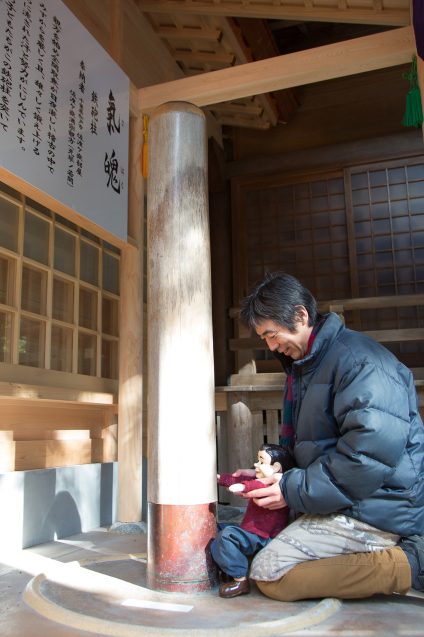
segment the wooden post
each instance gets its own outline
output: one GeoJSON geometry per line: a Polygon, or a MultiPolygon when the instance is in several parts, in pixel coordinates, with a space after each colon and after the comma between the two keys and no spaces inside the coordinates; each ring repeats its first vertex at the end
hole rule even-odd
{"type": "Polygon", "coordinates": [[[124,23],[124,0],[110,0],[110,55],[119,66],[123,69],[123,45],[124,23]]]}
{"type": "Polygon", "coordinates": [[[216,450],[209,228],[208,217],[207,144],[205,116],[200,109],[186,102],[168,102],[158,108],[149,121],[148,230],[148,371],[149,471],[148,494],[148,555],[147,580],[150,587],[168,591],[191,592],[208,590],[217,584],[217,572],[207,546],[216,534],[216,450]]]}
{"type": "MultiPolygon", "coordinates": [[[[253,420],[250,408],[250,396],[249,392],[229,392],[227,399],[227,412],[228,460],[230,472],[235,472],[238,468],[243,469],[250,468],[257,457],[257,450],[253,452],[253,420]]],[[[248,501],[240,497],[230,494],[230,504],[237,506],[247,506],[248,501]]]]}
{"type": "MultiPolygon", "coordinates": [[[[144,229],[143,210],[144,188],[141,163],[143,140],[142,116],[137,113],[138,117],[130,117],[129,126],[128,223],[128,235],[134,240],[132,245],[121,250],[120,291],[120,325],[118,423],[118,522],[141,522],[142,512],[142,359],[143,337],[143,237],[144,229]]],[[[110,0],[110,55],[122,69],[123,60],[124,0],[110,0]]]]}
{"type": "Polygon", "coordinates": [[[142,116],[130,119],[129,197],[128,204],[128,233],[136,242],[138,247],[129,246],[121,251],[121,275],[119,374],[118,443],[118,522],[137,522],[141,520],[142,510],[142,362],[143,340],[143,299],[142,295],[143,277],[143,233],[144,229],[143,208],[144,188],[141,163],[143,140],[142,116]]]}
{"type": "MultiPolygon", "coordinates": [[[[218,457],[217,459],[218,463],[217,470],[219,474],[227,473],[229,472],[228,461],[227,429],[227,411],[217,411],[217,437],[218,457]]],[[[225,487],[218,487],[219,502],[228,502],[229,494],[225,487]]]]}
{"type": "MultiPolygon", "coordinates": [[[[421,99],[423,111],[424,113],[424,62],[417,54],[417,66],[418,84],[420,89],[421,95],[421,99]]],[[[424,125],[422,130],[424,136],[424,125]]]]}
{"type": "Polygon", "coordinates": [[[333,312],[337,314],[345,325],[344,309],[343,305],[339,304],[334,304],[336,305],[330,305],[329,308],[329,312],[333,312]]]}

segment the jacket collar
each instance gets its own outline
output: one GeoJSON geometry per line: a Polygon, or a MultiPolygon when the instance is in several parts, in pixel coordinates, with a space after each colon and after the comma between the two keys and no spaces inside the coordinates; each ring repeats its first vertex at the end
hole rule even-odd
{"type": "Polygon", "coordinates": [[[291,374],[293,366],[296,366],[299,372],[303,374],[307,371],[311,371],[318,367],[340,332],[346,329],[338,315],[335,313],[330,313],[325,316],[326,320],[317,335],[312,345],[310,353],[305,358],[294,362],[292,358],[281,353],[275,352],[274,355],[281,363],[286,374],[291,374]]]}

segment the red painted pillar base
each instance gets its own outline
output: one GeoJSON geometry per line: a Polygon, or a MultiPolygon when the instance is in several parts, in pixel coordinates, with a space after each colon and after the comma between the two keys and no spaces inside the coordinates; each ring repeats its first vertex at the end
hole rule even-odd
{"type": "Polygon", "coordinates": [[[218,571],[210,552],[210,544],[217,534],[216,515],[217,503],[194,505],[163,505],[148,503],[148,524],[147,583],[150,588],[170,592],[178,592],[189,593],[206,591],[215,588],[218,584],[218,571]]]}

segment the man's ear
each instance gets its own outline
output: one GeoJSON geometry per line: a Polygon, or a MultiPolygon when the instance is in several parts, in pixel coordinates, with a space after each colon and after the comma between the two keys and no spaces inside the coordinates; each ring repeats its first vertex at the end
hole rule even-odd
{"type": "Polygon", "coordinates": [[[280,463],[279,462],[275,462],[272,466],[274,470],[274,473],[282,472],[282,468],[280,463]]]}
{"type": "Polygon", "coordinates": [[[303,325],[307,325],[309,320],[309,316],[308,312],[304,306],[302,305],[297,305],[296,307],[298,310],[298,315],[300,319],[300,321],[303,325]]]}

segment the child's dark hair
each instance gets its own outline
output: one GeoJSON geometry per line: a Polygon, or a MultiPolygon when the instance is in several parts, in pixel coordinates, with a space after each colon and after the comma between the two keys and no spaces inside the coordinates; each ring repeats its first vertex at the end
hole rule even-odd
{"type": "Polygon", "coordinates": [[[264,451],[270,455],[271,459],[271,465],[276,462],[280,463],[283,473],[297,466],[293,454],[288,446],[283,447],[275,444],[264,444],[260,447],[260,451],[264,451]]]}

